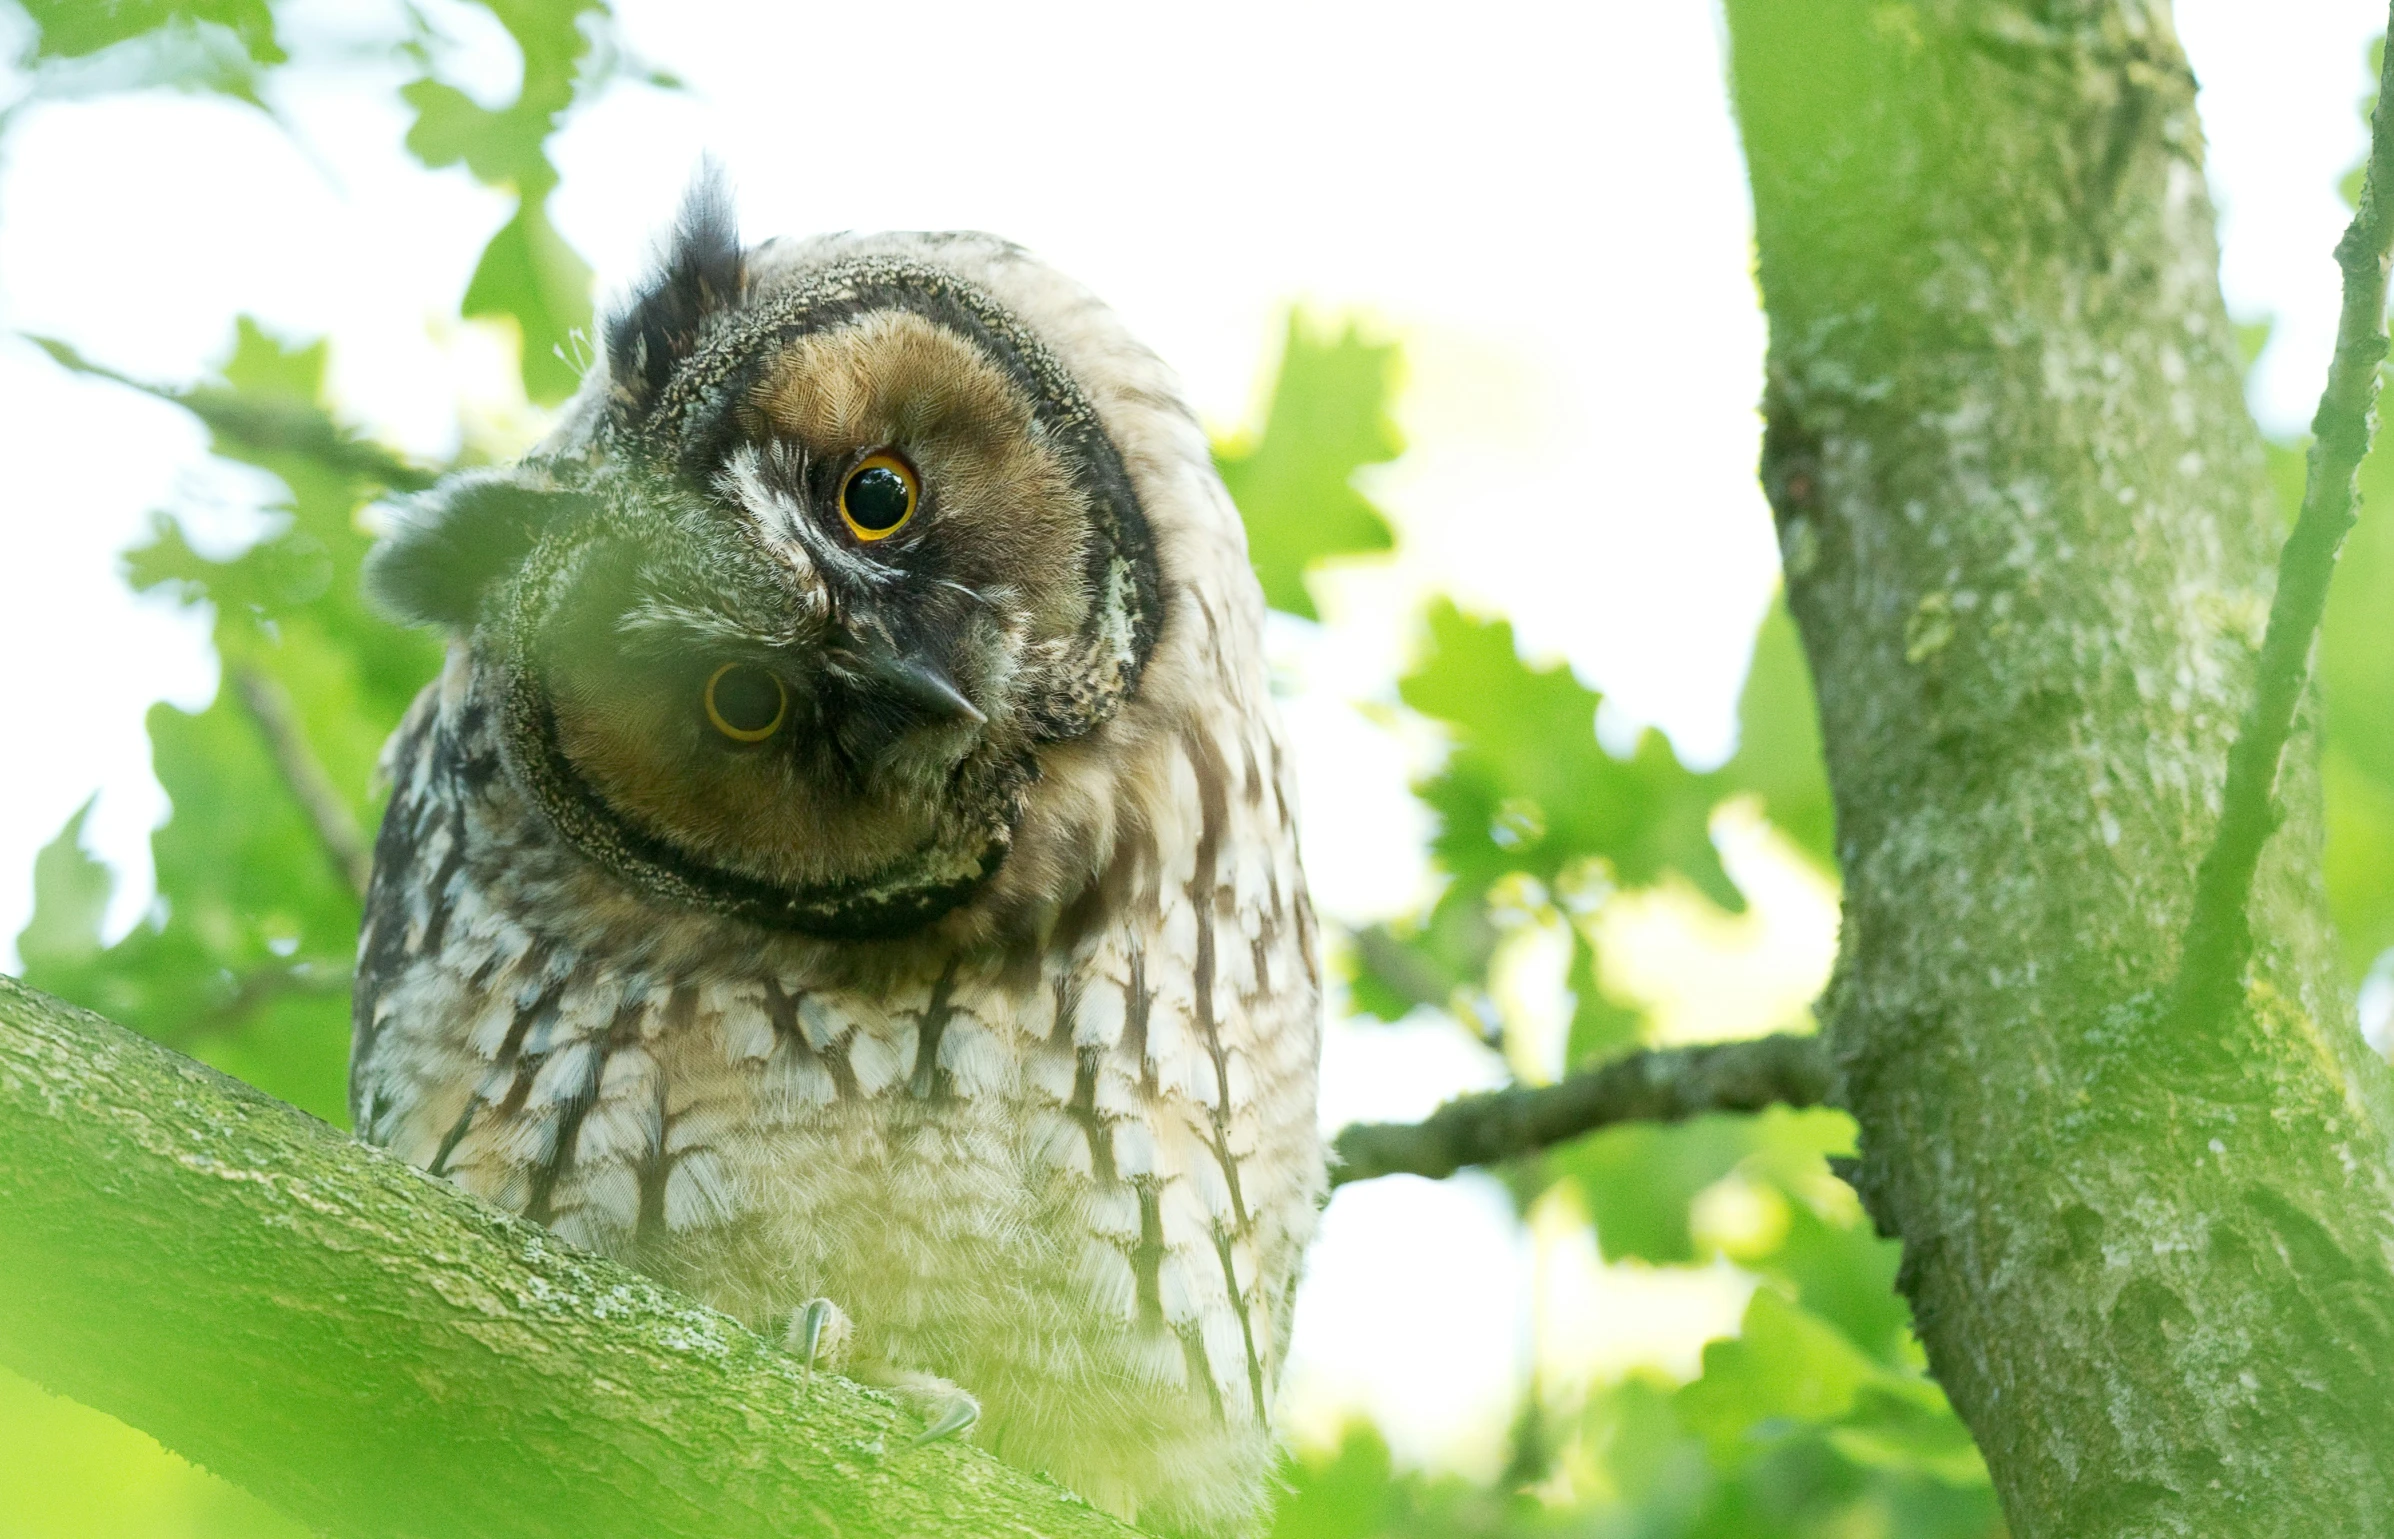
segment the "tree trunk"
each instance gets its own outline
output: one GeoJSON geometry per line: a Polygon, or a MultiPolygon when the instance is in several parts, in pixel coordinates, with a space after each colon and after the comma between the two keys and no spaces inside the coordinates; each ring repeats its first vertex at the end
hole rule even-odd
{"type": "Polygon", "coordinates": [[[2383,1534],[2394,1526],[2394,1223],[2386,1070],[2361,1044],[2335,970],[2318,871],[2318,784],[2307,722],[2279,782],[2285,820],[2266,851],[2249,910],[2257,953],[2218,1032],[2176,1029],[2168,1006],[2197,865],[2217,823],[2226,752],[2250,692],[2280,528],[2219,292],[2192,79],[2160,1],[1729,0],[1735,98],[1752,177],[1770,344],[1764,477],[1819,699],[1846,888],[1841,959],[1824,1007],[1839,1096],[1863,1129],[1855,1182],[1878,1224],[1904,1241],[1902,1282],[1935,1371],[1982,1445],[2016,1536],[2383,1534]]]}
{"type": "Polygon", "coordinates": [[[1060,1488],[953,1441],[913,1446],[920,1425],[883,1398],[800,1366],[727,1318],[555,1238],[255,1091],[112,1024],[0,979],[0,1361],[55,1391],[120,1417],[321,1531],[361,1539],[578,1539],[830,1535],[919,1539],[1131,1535],[1060,1488]]]}

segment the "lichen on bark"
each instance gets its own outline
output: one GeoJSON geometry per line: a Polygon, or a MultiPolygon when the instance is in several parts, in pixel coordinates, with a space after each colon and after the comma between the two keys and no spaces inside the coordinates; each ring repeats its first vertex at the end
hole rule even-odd
{"type": "Polygon", "coordinates": [[[2334,968],[2318,872],[2318,778],[2307,723],[2280,776],[2285,815],[2255,883],[2243,1007],[2214,1034],[2179,1031],[2166,1006],[2198,863],[2216,824],[2226,753],[2251,687],[2280,527],[2221,297],[2192,80],[2162,4],[2128,0],[2016,3],[1729,0],[1735,96],[1752,177],[1770,348],[1764,477],[1820,703],[1846,890],[1841,958],[1823,1010],[1841,1098],[1863,1128],[1857,1188],[1907,1253],[1902,1279],[1935,1370],[1983,1446],[2016,1535],[2381,1534],[2394,1522],[2394,1210],[2387,1073],[2360,1042],[2334,968]]]}

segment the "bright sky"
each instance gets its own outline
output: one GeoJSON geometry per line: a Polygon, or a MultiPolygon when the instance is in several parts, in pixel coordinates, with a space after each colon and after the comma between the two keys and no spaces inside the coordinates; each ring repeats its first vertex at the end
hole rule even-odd
{"type": "MultiPolygon", "coordinates": [[[[729,165],[751,237],[835,228],[988,227],[1028,244],[1108,297],[1183,374],[1200,412],[1225,428],[1248,416],[1290,300],[1357,315],[1407,344],[1409,457],[1374,485],[1409,544],[1398,566],[1334,584],[1331,633],[1277,632],[1304,781],[1308,860],[1325,911],[1353,918],[1404,908],[1422,881],[1406,746],[1354,705],[1386,691],[1413,596],[1434,584],[1512,616],[1533,651],[1560,655],[1609,696],[1606,732],[1655,721],[1695,760],[1725,754],[1749,629],[1775,578],[1767,515],[1753,486],[1763,329],[1751,283],[1749,215],[1710,8],[1613,0],[1441,8],[1246,0],[1206,7],[916,2],[899,30],[876,8],[618,0],[634,50],[689,82],[686,94],[620,86],[564,130],[556,219],[612,290],[628,281],[702,152],[729,165]]],[[[288,335],[330,334],[342,408],[383,437],[430,455],[453,445],[457,397],[504,404],[504,362],[485,335],[444,322],[505,202],[457,171],[427,174],[403,153],[398,72],[361,62],[297,79],[281,102],[311,151],[235,104],[170,96],[40,108],[19,125],[0,168],[0,331],[54,334],[128,373],[176,381],[200,374],[245,310],[288,335]]],[[[255,484],[204,460],[199,429],[175,410],[64,376],[27,344],[1,340],[0,720],[10,723],[0,819],[0,961],[29,908],[31,855],[96,788],[92,842],[123,874],[119,925],[148,901],[146,832],[163,813],[140,718],[154,698],[198,706],[215,688],[199,626],[125,594],[113,561],[158,506],[214,506],[213,537],[238,540],[255,484]]],[[[1693,1343],[1735,1321],[1744,1286],[1723,1270],[1666,1283],[1524,1235],[1491,1183],[1375,1182],[1334,1202],[1301,1305],[1291,1411],[1301,1431],[1368,1405],[1407,1455],[1484,1468],[1532,1352],[1692,1366],[1693,1343]]],[[[2337,179],[2360,155],[2365,42],[2384,20],[2376,0],[2184,0],[2179,24],[2203,87],[2231,310],[2281,322],[2255,382],[2255,408],[2275,431],[2306,421],[2334,330],[2337,179]]],[[[1410,1115],[1498,1071],[1450,1030],[1423,1024],[1384,1032],[1332,1028],[1325,1119],[1410,1115]]],[[[1743,953],[1752,999],[1797,998],[1826,965],[1828,897],[1782,878],[1744,936],[1685,942],[1743,953]]],[[[479,8],[442,0],[425,6],[457,39],[451,73],[490,101],[513,92],[513,46],[479,8]]],[[[305,0],[286,8],[286,33],[305,57],[368,34],[381,8],[305,0]]],[[[1761,873],[1768,840],[1733,836],[1761,873]]]]}

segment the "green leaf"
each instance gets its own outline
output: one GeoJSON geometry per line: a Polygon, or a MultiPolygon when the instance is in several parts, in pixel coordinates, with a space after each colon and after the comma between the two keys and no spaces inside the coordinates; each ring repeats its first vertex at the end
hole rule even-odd
{"type": "Polygon", "coordinates": [[[1601,1254],[1608,1262],[1634,1258],[1658,1264],[1687,1263],[1701,1259],[1690,1230],[1689,1209],[1696,1196],[1735,1169],[1762,1142],[1762,1129],[1754,1117],[1706,1116],[1677,1124],[1630,1123],[1608,1128],[1549,1153],[1544,1167],[1549,1178],[1573,1181],[1594,1222],[1601,1254]]]}
{"type": "Polygon", "coordinates": [[[265,0],[19,0],[38,29],[35,59],[79,58],[156,31],[207,24],[222,27],[236,38],[251,58],[262,64],[281,64],[287,57],[277,42],[272,14],[265,0]]]}
{"type": "Polygon", "coordinates": [[[542,200],[526,197],[514,217],[489,241],[460,306],[466,316],[504,316],[516,321],[521,343],[520,363],[526,392],[533,400],[550,404],[566,399],[579,384],[581,370],[564,355],[578,334],[587,335],[591,317],[591,270],[548,221],[542,200]]]}
{"type": "Polygon", "coordinates": [[[1573,1002],[1565,1053],[1565,1065],[1574,1069],[1618,1055],[1640,1044],[1644,1014],[1614,1001],[1603,989],[1598,952],[1585,935],[1575,932],[1566,986],[1573,1002]]]}
{"type": "Polygon", "coordinates": [[[1858,1395],[1854,1415],[1827,1433],[1828,1444],[1853,1463],[1870,1469],[1904,1473],[1918,1472],[1949,1485],[1986,1488],[1992,1484],[1984,1460],[1966,1428],[1933,1381],[1918,1378],[1901,1381],[1901,1387],[1883,1381],[1867,1387],[1858,1395]]]}
{"type": "Polygon", "coordinates": [[[1675,1401],[1683,1423],[1706,1440],[1716,1463],[1732,1463],[1755,1442],[1799,1428],[1837,1422],[1854,1410],[1864,1389],[1880,1380],[1883,1370],[1840,1332],[1766,1287],[1755,1290],[1737,1337],[1712,1343],[1703,1350],[1703,1376],[1681,1389],[1675,1401]]]}
{"type": "Polygon", "coordinates": [[[1399,355],[1395,345],[1367,343],[1352,323],[1336,334],[1320,335],[1292,311],[1284,351],[1263,429],[1251,445],[1217,448],[1216,464],[1245,522],[1251,559],[1270,606],[1305,618],[1319,618],[1303,578],[1314,562],[1328,557],[1389,550],[1395,541],[1383,514],[1351,484],[1358,469],[1395,459],[1404,445],[1387,412],[1399,355]]]}
{"type": "Polygon", "coordinates": [[[1722,795],[1749,793],[1759,796],[1765,817],[1826,870],[1835,871],[1834,818],[1813,690],[1800,639],[1782,593],[1774,598],[1758,630],[1739,706],[1738,750],[1719,773],[1722,795]]]}
{"type": "Polygon", "coordinates": [[[110,869],[90,855],[81,843],[85,826],[97,795],[82,804],[54,839],[36,854],[34,866],[34,909],[16,942],[26,976],[64,977],[88,968],[102,951],[101,926],[114,887],[110,869]]]}
{"type": "MultiPolygon", "coordinates": [[[[2394,649],[2386,646],[2384,617],[2394,593],[2394,448],[2384,432],[2359,471],[2363,513],[2346,541],[2329,594],[2317,654],[2326,739],[2322,762],[2326,785],[2325,873],[2330,909],[2349,977],[2358,979],[2376,956],[2394,944],[2394,886],[2386,877],[2394,868],[2394,649]]],[[[2300,504],[2302,456],[2292,447],[2272,446],[2271,458],[2287,519],[2300,504]]]]}
{"type": "Polygon", "coordinates": [[[1629,758],[1616,758],[1597,741],[1593,727],[1599,698],[1559,664],[1533,670],[1519,660],[1509,622],[1475,620],[1440,600],[1427,617],[1432,641],[1423,661],[1398,686],[1404,703],[1445,726],[1457,746],[1441,769],[1418,793],[1440,818],[1432,853],[1457,882],[1483,888],[1516,871],[1552,885],[1569,869],[1590,858],[1602,858],[1621,887],[1648,887],[1675,870],[1725,909],[1742,912],[1745,901],[1721,864],[1706,827],[1719,782],[1683,768],[1659,731],[1646,729],[1629,758]]]}
{"type": "MultiPolygon", "coordinates": [[[[100,1010],[337,1122],[343,1115],[349,972],[360,910],[356,893],[282,771],[267,725],[230,686],[198,713],[159,704],[148,717],[154,767],[172,811],[152,840],[161,905],[126,937],[75,967],[54,948],[28,951],[27,982],[100,1010]]],[[[434,637],[392,625],[367,607],[358,578],[370,541],[357,519],[365,501],[430,474],[362,444],[319,400],[326,357],[322,343],[285,344],[244,319],[218,384],[152,392],[190,405],[214,427],[216,452],[269,470],[285,487],[265,534],[246,549],[221,558],[197,551],[169,519],[125,559],[129,582],[209,609],[214,645],[228,672],[253,670],[288,698],[300,748],[342,793],[360,829],[373,827],[372,768],[385,738],[441,658],[434,637]],[[297,426],[289,433],[250,432],[260,422],[297,426]]]]}
{"type": "MultiPolygon", "coordinates": [[[[1498,936],[1486,913],[1490,890],[1514,876],[1528,876],[1552,891],[1591,861],[1601,861],[1621,887],[1646,887],[1677,871],[1724,908],[1742,911],[1745,901],[1721,864],[1708,832],[1709,814],[1723,787],[1719,777],[1685,770],[1660,732],[1648,729],[1628,759],[1614,757],[1595,738],[1597,696],[1559,665],[1534,670],[1520,661],[1509,623],[1471,618],[1441,599],[1428,614],[1429,646],[1398,687],[1403,702],[1444,726],[1454,745],[1443,766],[1415,792],[1438,817],[1430,853],[1450,879],[1430,913],[1417,925],[1391,927],[1362,941],[1355,1007],[1392,1020],[1417,1003],[1440,1004],[1481,984],[1498,936]]],[[[1627,1040],[1634,1018],[1610,1008],[1590,972],[1572,984],[1580,999],[1573,1056],[1627,1040]]]]}
{"type": "Polygon", "coordinates": [[[578,386],[581,370],[567,359],[590,326],[592,272],[546,216],[546,200],[559,179],[546,144],[577,95],[602,85],[620,61],[614,48],[602,50],[598,67],[586,76],[583,67],[599,29],[584,24],[584,17],[609,15],[604,0],[482,0],[515,40],[523,60],[522,84],[514,101],[498,109],[483,107],[453,85],[427,76],[403,86],[401,95],[416,115],[404,142],[427,167],[463,164],[478,180],[516,193],[516,213],[488,242],[460,304],[463,316],[512,318],[519,332],[521,377],[529,399],[546,405],[562,401],[578,386]]]}

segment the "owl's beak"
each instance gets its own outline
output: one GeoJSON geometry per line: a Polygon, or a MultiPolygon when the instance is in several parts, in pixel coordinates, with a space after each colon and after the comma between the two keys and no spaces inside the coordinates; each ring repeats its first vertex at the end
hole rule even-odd
{"type": "Polygon", "coordinates": [[[964,693],[947,670],[927,656],[924,649],[861,627],[851,627],[826,656],[836,673],[849,679],[852,684],[884,693],[934,721],[986,725],[987,715],[964,693]]]}
{"type": "Polygon", "coordinates": [[[986,725],[987,717],[943,670],[917,656],[886,655],[868,658],[874,677],[909,703],[934,716],[969,722],[976,726],[986,725]]]}

